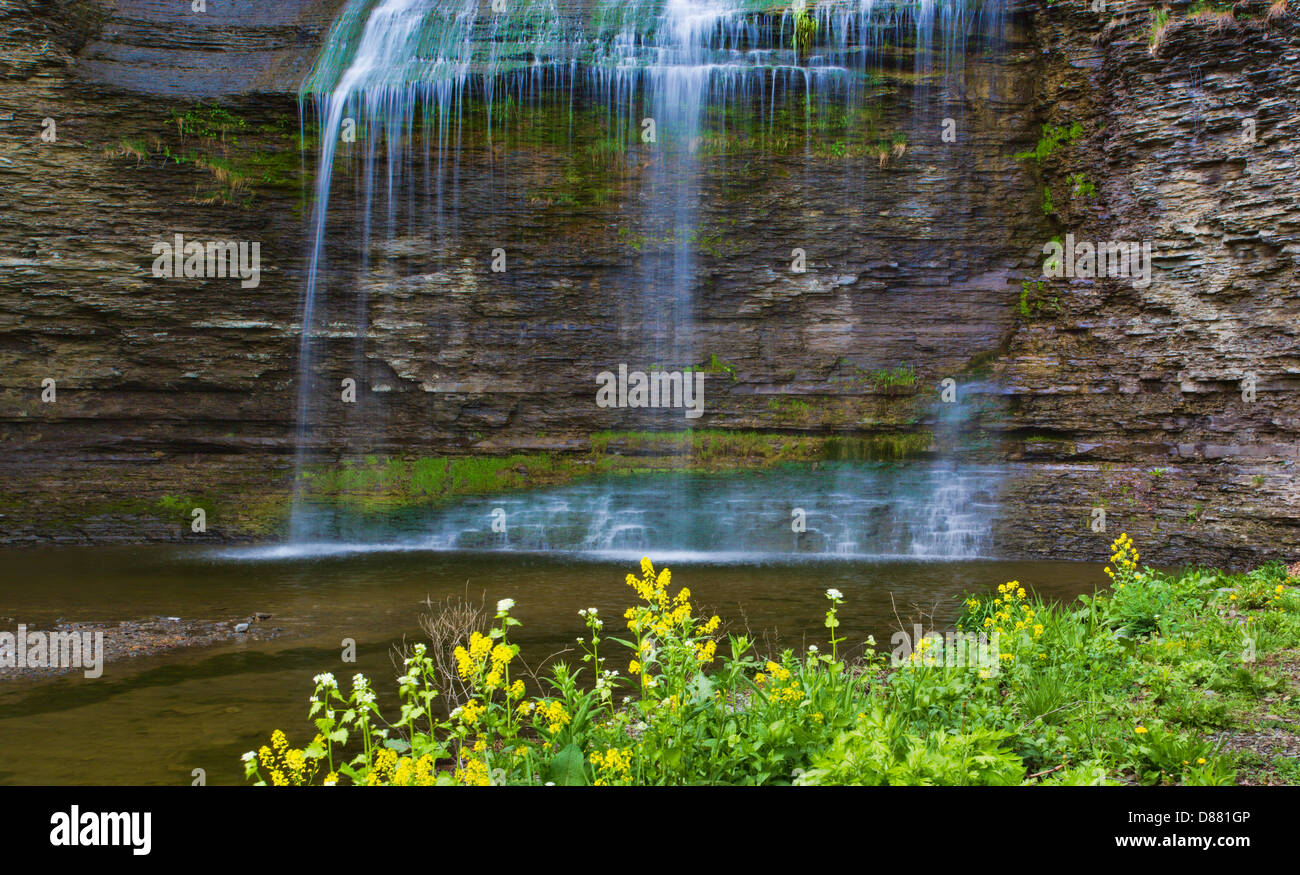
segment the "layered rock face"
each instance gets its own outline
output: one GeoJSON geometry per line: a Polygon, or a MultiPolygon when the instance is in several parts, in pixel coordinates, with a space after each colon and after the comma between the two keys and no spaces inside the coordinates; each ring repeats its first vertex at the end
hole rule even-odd
{"type": "MultiPolygon", "coordinates": [[[[255,209],[210,196],[224,190],[213,174],[159,153],[149,138],[176,133],[172,109],[184,114],[195,103],[121,89],[99,81],[80,56],[132,29],[143,5],[5,1],[0,6],[0,212],[5,216],[0,247],[0,369],[0,440],[6,448],[1,527],[7,539],[96,540],[178,537],[180,514],[158,514],[161,499],[233,490],[276,463],[272,457],[285,443],[298,292],[283,268],[301,258],[300,185],[275,190],[255,209]],[[237,296],[226,283],[157,282],[151,274],[153,244],[178,232],[199,240],[260,239],[270,275],[259,290],[237,296]],[[55,403],[41,401],[44,380],[54,380],[55,403]]],[[[189,4],[153,4],[153,23],[199,41],[202,33],[189,27],[189,4]]],[[[242,106],[249,117],[275,118],[297,110],[283,94],[242,106]]],[[[104,73],[142,85],[166,82],[170,76],[141,67],[104,73]]],[[[266,142],[288,149],[288,140],[271,133],[266,142]]],[[[208,45],[211,60],[222,57],[222,43],[208,45]]]]}
{"type": "MultiPolygon", "coordinates": [[[[902,135],[906,147],[883,158],[816,139],[760,144],[746,132],[700,146],[690,362],[655,362],[648,334],[662,303],[646,268],[675,246],[645,227],[662,183],[648,162],[605,155],[600,116],[579,111],[571,138],[548,135],[568,117],[547,112],[490,143],[471,125],[451,170],[424,167],[419,141],[390,198],[382,173],[369,191],[362,151],[337,161],[321,289],[325,319],[314,368],[312,446],[333,454],[497,453],[581,448],[596,430],[693,427],[858,435],[939,429],[938,383],[953,378],[964,400],[963,436],[944,450],[1010,462],[997,530],[1001,554],[1097,558],[1122,527],[1157,561],[1250,561],[1286,553],[1300,522],[1294,463],[1297,423],[1294,140],[1297,31],[1292,20],[1175,23],[1150,53],[1144,6],[1109,6],[1106,15],[1058,4],[1017,9],[1001,51],[970,50],[958,83],[919,83],[906,62],[883,78],[869,122],[887,143],[902,135]],[[705,417],[687,422],[680,411],[602,410],[595,405],[596,375],[623,362],[633,366],[711,364],[705,417]],[[1150,285],[1083,277],[1041,281],[1042,244],[1068,231],[1081,240],[1151,241],[1155,252],[1150,285]],[[1043,123],[1066,133],[1038,162],[1015,156],[1037,146],[1043,123]],[[358,381],[358,404],[337,403],[345,378],[358,381]],[[916,374],[901,390],[879,375],[899,368],[916,374]],[[807,272],[791,271],[792,250],[807,252],[807,272]],[[505,249],[508,270],[492,272],[493,249],[505,249]],[[1244,118],[1255,119],[1254,142],[1242,141],[1244,118]],[[1096,508],[1107,512],[1107,531],[1093,531],[1096,508]],[[1251,402],[1241,392],[1247,372],[1256,375],[1251,402]]],[[[178,515],[157,512],[201,496],[222,496],[208,539],[266,534],[255,508],[287,495],[295,436],[295,381],[316,152],[299,157],[297,87],[339,3],[284,3],[244,11],[212,1],[200,27],[177,4],[0,2],[5,27],[0,142],[0,394],[5,480],[0,535],[10,540],[178,538],[189,534],[178,515]],[[180,234],[192,241],[258,241],[263,269],[256,289],[228,279],[154,278],[153,244],[180,234]],[[193,102],[221,95],[223,117],[193,102]],[[45,379],[55,380],[57,401],[41,400],[45,379]],[[57,140],[41,140],[47,118],[56,120],[57,140]]]]}
{"type": "Polygon", "coordinates": [[[105,0],[99,3],[55,3],[48,15],[55,19],[80,6],[96,24],[82,33],[86,42],[77,51],[75,70],[84,81],[143,94],[191,100],[261,93],[292,93],[309,72],[318,49],[344,0],[277,0],[269,3],[256,0],[182,0],[105,0]]]}
{"type": "Polygon", "coordinates": [[[1142,288],[1125,279],[1057,279],[1040,298],[1060,303],[1036,310],[1016,331],[997,372],[1011,399],[1009,423],[1045,439],[1022,447],[1022,457],[1050,461],[1010,490],[1010,504],[1025,503],[1023,516],[1006,521],[1005,539],[1030,544],[1042,536],[1051,503],[1074,510],[1076,525],[1064,533],[1071,542],[1089,537],[1082,521],[1088,505],[1109,509],[1109,519],[1158,549],[1160,559],[1185,562],[1207,557],[1248,559],[1295,554],[1300,536],[1300,499],[1296,463],[1300,455],[1300,298],[1297,276],[1300,187],[1296,186],[1298,51],[1295,9],[1263,3],[1236,3],[1234,14],[1193,13],[1191,4],[1174,4],[1163,28],[1147,3],[1108,3],[1101,14],[1084,4],[1057,4],[1034,14],[1032,28],[1043,49],[1037,81],[1043,121],[1059,130],[1080,123],[1084,136],[1043,162],[1043,179],[1053,194],[1053,224],[1083,241],[1149,241],[1154,245],[1151,283],[1142,288]],[[1094,185],[1095,195],[1079,192],[1077,173],[1094,185]]]}

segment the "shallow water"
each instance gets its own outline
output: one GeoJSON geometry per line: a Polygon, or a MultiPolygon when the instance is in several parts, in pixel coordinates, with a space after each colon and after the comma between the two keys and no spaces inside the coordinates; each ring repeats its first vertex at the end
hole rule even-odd
{"type": "MultiPolygon", "coordinates": [[[[586,631],[576,611],[594,605],[612,622],[632,600],[624,579],[634,563],[523,555],[390,551],[307,560],[233,561],[224,549],[157,547],[0,550],[0,628],[46,629],[61,621],[114,621],[162,615],[191,619],[232,620],[265,610],[285,633],[278,640],[236,642],[107,664],[99,680],[73,675],[46,681],[0,681],[0,784],[189,784],[194,768],[204,769],[209,784],[242,782],[239,754],[262,743],[273,728],[283,728],[299,743],[312,730],[305,713],[314,673],[330,670],[343,680],[358,670],[378,680],[381,692],[394,692],[391,646],[405,636],[419,638],[418,615],[425,599],[461,594],[515,599],[523,657],[532,664],[569,646],[586,631]],[[340,662],[342,638],[357,640],[357,664],[340,662]]],[[[696,605],[724,616],[733,629],[799,648],[824,642],[825,588],[835,586],[845,595],[841,629],[858,648],[869,633],[884,645],[896,625],[894,612],[908,624],[923,608],[940,625],[952,622],[962,593],[988,591],[1013,578],[1052,598],[1068,598],[1106,582],[1097,565],[1059,562],[822,561],[672,565],[675,583],[691,588],[696,605]]]]}

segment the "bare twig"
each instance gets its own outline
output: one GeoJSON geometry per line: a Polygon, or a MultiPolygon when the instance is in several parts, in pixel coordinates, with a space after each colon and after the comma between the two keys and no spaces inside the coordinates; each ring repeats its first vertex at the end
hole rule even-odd
{"type": "MultiPolygon", "coordinates": [[[[460,676],[454,654],[455,649],[462,646],[468,648],[470,639],[474,632],[487,635],[492,618],[484,606],[485,592],[477,603],[469,600],[467,592],[468,582],[465,595],[454,597],[450,596],[436,603],[427,597],[425,604],[429,611],[420,615],[419,624],[429,641],[427,654],[434,662],[439,687],[448,713],[468,701],[472,696],[465,682],[460,676]]],[[[395,648],[395,657],[404,659],[410,656],[410,648],[405,639],[399,648],[395,648]]]]}
{"type": "Polygon", "coordinates": [[[1036,722],[1041,720],[1045,717],[1057,712],[1078,707],[1085,702],[1082,700],[1064,704],[1058,707],[1032,718],[1020,726],[1018,731],[1022,731],[1036,722]]]}
{"type": "Polygon", "coordinates": [[[1029,780],[1043,777],[1065,768],[1065,764],[1063,763],[1050,769],[1027,776],[1025,780],[1029,780]]]}

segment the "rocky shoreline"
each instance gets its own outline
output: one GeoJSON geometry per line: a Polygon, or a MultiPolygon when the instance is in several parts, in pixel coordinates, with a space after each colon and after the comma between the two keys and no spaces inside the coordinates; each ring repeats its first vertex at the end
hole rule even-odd
{"type": "MultiPolygon", "coordinates": [[[[61,623],[48,630],[30,629],[28,633],[37,632],[72,634],[81,636],[102,634],[103,649],[102,656],[103,666],[132,659],[171,653],[181,650],[239,641],[264,641],[279,638],[284,629],[270,624],[271,614],[259,612],[244,618],[229,620],[191,620],[163,616],[114,622],[97,622],[61,623]]],[[[0,667],[0,681],[34,681],[49,680],[83,671],[81,667],[0,667]]]]}

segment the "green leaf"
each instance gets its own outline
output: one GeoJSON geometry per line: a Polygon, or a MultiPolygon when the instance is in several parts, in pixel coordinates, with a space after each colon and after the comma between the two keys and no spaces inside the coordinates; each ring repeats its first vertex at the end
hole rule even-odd
{"type": "Polygon", "coordinates": [[[663,762],[667,768],[675,770],[680,768],[683,756],[683,748],[679,745],[675,745],[663,751],[663,762]]]}
{"type": "Polygon", "coordinates": [[[711,700],[715,690],[715,684],[709,676],[701,673],[694,676],[687,686],[691,695],[688,701],[695,704],[711,700]]]}
{"type": "Polygon", "coordinates": [[[557,752],[552,758],[549,767],[549,780],[560,786],[584,786],[588,784],[584,763],[584,758],[580,748],[576,745],[570,744],[557,752]]]}

